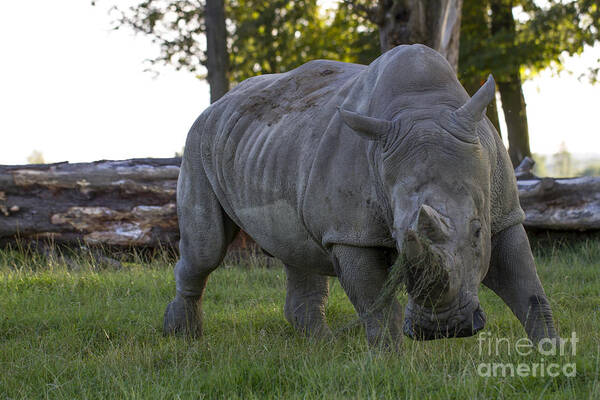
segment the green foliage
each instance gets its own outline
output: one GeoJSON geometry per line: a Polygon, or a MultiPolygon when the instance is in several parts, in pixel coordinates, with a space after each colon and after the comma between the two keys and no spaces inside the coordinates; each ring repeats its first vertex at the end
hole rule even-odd
{"type": "MultiPolygon", "coordinates": [[[[522,4],[525,20],[520,26],[519,33],[519,46],[524,48],[523,52],[530,52],[522,55],[524,60],[521,64],[531,68],[534,72],[545,68],[550,65],[557,69],[561,68],[561,56],[565,54],[569,55],[580,54],[586,45],[592,46],[600,40],[600,3],[596,0],[548,0],[544,6],[540,6],[534,0],[522,0],[522,4]]],[[[590,67],[590,80],[596,81],[600,71],[599,66],[590,67]]]]}
{"type": "Polygon", "coordinates": [[[571,153],[568,150],[564,141],[563,141],[559,147],[559,151],[552,156],[552,168],[554,177],[570,177],[574,176],[572,157],[571,153]]]}
{"type": "MultiPolygon", "coordinates": [[[[502,80],[516,68],[523,70],[528,69],[530,78],[535,72],[550,66],[556,70],[562,69],[562,55],[580,54],[586,45],[592,45],[600,40],[600,9],[597,1],[587,0],[548,0],[543,2],[532,0],[494,0],[494,3],[514,8],[512,13],[516,15],[516,34],[508,29],[499,29],[492,34],[491,12],[490,8],[491,0],[465,0],[463,6],[461,34],[459,74],[463,80],[478,77],[493,72],[497,80],[502,80]]],[[[596,80],[600,71],[598,66],[590,67],[590,78],[596,80]]]]}
{"type": "Polygon", "coordinates": [[[33,150],[29,156],[27,158],[27,163],[30,164],[44,164],[45,160],[42,152],[37,150],[33,150]]]}
{"type": "MultiPolygon", "coordinates": [[[[377,28],[363,11],[369,3],[340,1],[330,14],[318,9],[317,0],[228,0],[226,4],[227,25],[229,33],[230,77],[235,83],[257,74],[287,71],[312,59],[323,58],[367,64],[379,55],[377,28]]],[[[550,0],[542,2],[531,0],[494,0],[496,4],[506,3],[507,7],[516,7],[516,34],[504,29],[491,34],[490,6],[491,0],[465,0],[463,6],[460,51],[460,75],[462,80],[474,79],[479,80],[492,71],[499,81],[516,68],[534,73],[549,66],[558,71],[561,67],[561,56],[581,53],[586,45],[592,45],[600,39],[600,7],[597,0],[550,0]]],[[[119,8],[115,27],[127,27],[151,37],[160,49],[160,54],[149,61],[155,64],[166,64],[196,72],[201,77],[206,63],[203,13],[204,0],[145,0],[127,9],[119,8]]],[[[600,64],[590,68],[590,77],[595,80],[600,72],[600,64]]]]}
{"type": "Polygon", "coordinates": [[[462,81],[473,80],[482,82],[485,76],[491,73],[492,62],[489,58],[489,51],[484,47],[488,44],[490,35],[490,24],[488,12],[489,5],[487,1],[464,0],[463,5],[461,21],[459,67],[459,75],[462,81]]]}
{"type": "Polygon", "coordinates": [[[535,162],[533,170],[534,175],[538,176],[539,177],[545,177],[549,176],[547,165],[547,156],[542,154],[534,153],[533,152],[532,157],[532,158],[535,162]]]}
{"type": "Polygon", "coordinates": [[[238,82],[251,76],[267,73],[277,73],[300,65],[307,57],[313,47],[321,48],[320,38],[323,30],[323,22],[319,17],[318,10],[315,0],[303,0],[291,2],[286,1],[246,0],[233,0],[228,3],[228,17],[235,21],[235,32],[232,36],[230,55],[230,63],[232,67],[232,79],[238,82]]]}
{"type": "Polygon", "coordinates": [[[232,36],[231,52],[232,78],[237,82],[254,75],[283,72],[295,68],[312,59],[328,59],[359,62],[369,58],[374,46],[369,46],[375,31],[366,27],[360,31],[362,21],[347,12],[347,8],[340,8],[333,16],[324,14],[317,5],[316,0],[275,1],[255,0],[231,0],[228,7],[229,15],[235,26],[235,32],[232,36]]]}
{"type": "Polygon", "coordinates": [[[579,173],[576,175],[587,176],[600,176],[600,164],[596,164],[598,165],[589,166],[585,168],[579,173]]]}
{"type": "Polygon", "coordinates": [[[326,58],[347,62],[351,62],[368,65],[382,53],[379,44],[379,38],[378,27],[365,16],[355,10],[350,3],[340,2],[327,29],[327,40],[330,56],[326,58]]]}
{"type": "Polygon", "coordinates": [[[535,162],[533,173],[540,177],[563,177],[586,176],[600,176],[600,161],[598,157],[579,154],[571,154],[562,142],[558,152],[552,155],[533,154],[533,158],[535,162]]]}
{"type": "MultiPolygon", "coordinates": [[[[317,0],[231,0],[226,2],[226,13],[229,36],[228,49],[230,56],[230,77],[234,83],[255,75],[287,71],[313,59],[323,58],[343,61],[369,63],[378,55],[378,41],[375,27],[359,16],[349,11],[348,5],[341,5],[329,14],[318,8],[317,0]]],[[[116,24],[150,36],[160,48],[160,55],[150,61],[155,64],[169,64],[178,69],[186,69],[197,73],[203,79],[203,67],[206,63],[203,10],[205,2],[174,0],[146,0],[125,10],[121,9],[116,24]]]]}
{"type": "MultiPolygon", "coordinates": [[[[291,399],[322,398],[431,398],[435,399],[490,398],[519,399],[527,398],[562,399],[596,398],[600,387],[599,343],[600,243],[597,239],[573,244],[535,249],[539,274],[548,293],[561,336],[566,337],[574,330],[580,339],[576,356],[561,357],[557,362],[576,362],[577,377],[484,378],[477,375],[477,364],[484,362],[540,363],[540,354],[524,357],[504,351],[492,356],[480,352],[477,337],[470,338],[417,342],[405,339],[398,354],[368,350],[361,327],[337,333],[335,341],[315,343],[296,333],[283,318],[285,275],[282,268],[221,267],[211,275],[205,297],[205,337],[194,341],[161,335],[163,309],[174,294],[172,259],[168,254],[154,259],[122,260],[124,267],[120,269],[103,269],[94,259],[84,256],[77,260],[78,269],[69,268],[60,260],[14,250],[0,253],[0,398],[109,399],[287,398],[291,399]]],[[[524,335],[523,328],[500,299],[483,287],[479,296],[488,316],[486,330],[494,338],[507,338],[513,344],[524,335]]],[[[331,294],[327,307],[328,322],[335,331],[355,319],[355,312],[337,281],[332,279],[331,294]]]]}
{"type": "Polygon", "coordinates": [[[195,72],[199,66],[205,63],[204,34],[205,30],[203,14],[204,3],[198,0],[175,0],[171,1],[159,0],[144,0],[135,5],[124,9],[117,6],[113,9],[117,16],[114,22],[116,29],[125,26],[138,33],[148,35],[159,48],[161,53],[156,57],[148,60],[153,64],[171,64],[177,69],[187,69],[195,72]]]}

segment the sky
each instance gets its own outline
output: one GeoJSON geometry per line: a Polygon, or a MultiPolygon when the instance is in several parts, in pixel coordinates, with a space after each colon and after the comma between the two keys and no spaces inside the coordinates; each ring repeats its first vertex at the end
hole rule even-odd
{"type": "MultiPolygon", "coordinates": [[[[4,1],[0,9],[0,164],[22,164],[34,150],[41,151],[47,162],[69,161],[73,162],[140,157],[170,157],[183,148],[188,130],[197,116],[210,104],[208,84],[186,71],[175,71],[169,67],[159,68],[159,76],[143,71],[149,66],[143,62],[158,52],[148,38],[123,30],[111,30],[111,18],[106,9],[116,1],[101,0],[93,7],[90,0],[32,1],[4,1]]],[[[600,153],[600,125],[597,120],[600,107],[600,85],[593,86],[567,74],[557,77],[545,72],[524,85],[530,129],[530,140],[533,153],[554,154],[563,142],[573,153],[600,153]]],[[[584,51],[583,56],[568,61],[568,67],[582,72],[600,57],[600,46],[584,51]]],[[[120,0],[120,6],[133,0],[120,0]]]]}

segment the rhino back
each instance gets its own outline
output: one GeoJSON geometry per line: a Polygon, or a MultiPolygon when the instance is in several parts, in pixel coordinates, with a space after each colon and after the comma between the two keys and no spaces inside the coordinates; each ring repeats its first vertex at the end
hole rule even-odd
{"type": "Polygon", "coordinates": [[[203,166],[213,190],[229,216],[267,251],[290,265],[304,263],[313,264],[322,270],[329,261],[322,247],[305,227],[301,206],[308,178],[318,146],[333,115],[344,87],[351,84],[352,80],[365,66],[321,60],[311,62],[287,73],[260,76],[244,81],[205,111],[200,143],[203,166]]]}

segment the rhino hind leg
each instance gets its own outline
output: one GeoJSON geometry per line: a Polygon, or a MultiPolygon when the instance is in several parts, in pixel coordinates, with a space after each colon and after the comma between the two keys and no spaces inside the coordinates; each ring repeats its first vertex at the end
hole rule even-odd
{"type": "Polygon", "coordinates": [[[532,341],[537,342],[544,338],[556,338],[557,334],[549,302],[539,279],[527,236],[523,226],[519,224],[508,228],[494,236],[492,240],[492,255],[489,270],[483,282],[488,287],[494,291],[509,307],[522,324],[528,336],[532,341]]]}
{"type": "Polygon", "coordinates": [[[288,322],[296,329],[309,337],[322,338],[331,336],[331,331],[326,322],[325,313],[325,308],[327,299],[329,292],[328,277],[310,273],[286,265],[285,269],[287,277],[287,285],[286,300],[284,310],[284,314],[288,322]]]}
{"type": "Polygon", "coordinates": [[[220,265],[228,246],[239,229],[224,212],[209,184],[199,162],[192,167],[185,157],[181,168],[178,192],[178,214],[180,229],[180,258],[175,267],[176,296],[168,305],[164,314],[163,333],[167,335],[172,334],[198,337],[202,335],[202,297],[209,274],[220,265]]]}
{"type": "Polygon", "coordinates": [[[341,285],[345,291],[365,326],[368,343],[373,346],[380,346],[397,351],[402,339],[402,309],[395,296],[381,298],[388,277],[389,263],[389,254],[381,249],[371,248],[363,248],[337,245],[333,247],[334,268],[341,285]]]}

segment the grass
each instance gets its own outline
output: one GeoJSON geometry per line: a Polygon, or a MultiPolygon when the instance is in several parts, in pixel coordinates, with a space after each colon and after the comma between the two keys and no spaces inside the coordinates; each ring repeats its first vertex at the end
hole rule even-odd
{"type": "MultiPolygon", "coordinates": [[[[161,336],[163,309],[174,293],[171,256],[165,252],[148,259],[136,254],[121,269],[104,268],[90,257],[80,254],[75,267],[54,257],[44,257],[21,250],[0,250],[0,398],[16,399],[57,398],[105,399],[192,398],[291,398],[397,398],[482,399],[493,398],[600,399],[600,241],[588,240],[570,245],[542,248],[536,251],[539,272],[551,301],[561,336],[566,337],[574,330],[579,338],[576,356],[520,356],[502,346],[499,355],[480,352],[477,337],[417,343],[405,338],[398,354],[368,349],[361,326],[337,333],[334,341],[314,342],[295,333],[283,318],[282,311],[285,294],[285,276],[281,267],[264,268],[239,265],[217,269],[211,276],[205,297],[205,337],[197,341],[161,336]],[[482,377],[477,374],[478,364],[491,362],[512,363],[576,363],[576,377],[482,377]]],[[[481,288],[481,302],[488,315],[487,331],[495,338],[506,337],[513,344],[524,335],[523,329],[504,304],[487,289],[481,288]]],[[[332,279],[332,291],[327,310],[329,325],[335,330],[354,320],[355,314],[338,282],[332,279]]]]}

